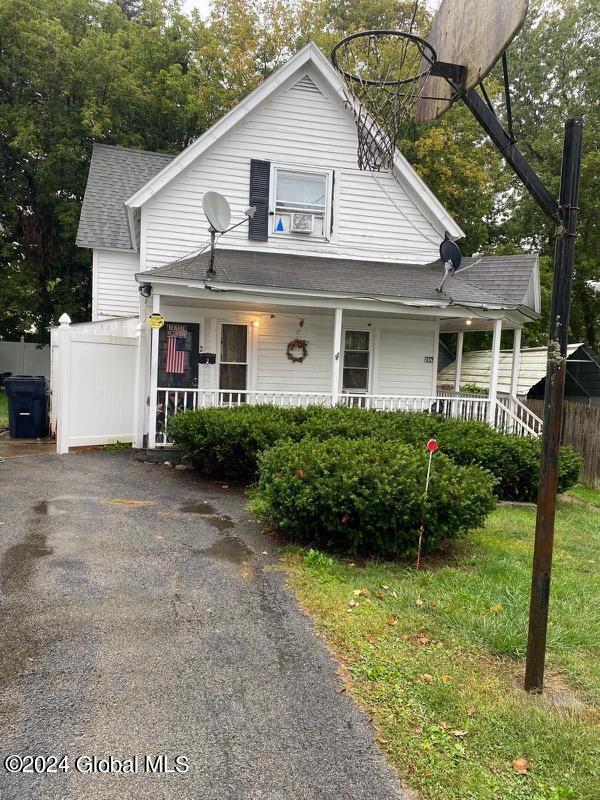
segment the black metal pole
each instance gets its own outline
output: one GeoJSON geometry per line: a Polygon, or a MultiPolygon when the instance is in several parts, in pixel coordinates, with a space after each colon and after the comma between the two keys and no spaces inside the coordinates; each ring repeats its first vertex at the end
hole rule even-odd
{"type": "Polygon", "coordinates": [[[557,490],[558,486],[558,462],[562,409],[566,372],[567,347],[577,219],[577,210],[583,131],[583,124],[581,118],[572,118],[566,121],[559,202],[562,225],[556,240],[544,408],[544,422],[533,563],[525,685],[526,690],[537,693],[543,690],[545,655],[557,490]]]}

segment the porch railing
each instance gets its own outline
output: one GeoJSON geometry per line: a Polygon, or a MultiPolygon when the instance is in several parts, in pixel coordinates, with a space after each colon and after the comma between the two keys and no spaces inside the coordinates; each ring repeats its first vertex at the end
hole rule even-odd
{"type": "MultiPolygon", "coordinates": [[[[464,395],[449,392],[430,395],[349,394],[341,393],[336,397],[330,392],[301,392],[279,391],[178,389],[158,388],[155,446],[167,446],[173,443],[167,433],[169,421],[174,414],[184,410],[213,407],[233,407],[249,404],[266,404],[280,407],[309,406],[316,405],[328,407],[335,405],[385,411],[422,412],[439,414],[445,417],[454,417],[466,420],[489,421],[489,400],[486,396],[464,395]]],[[[541,421],[515,398],[508,398],[515,403],[511,403],[500,397],[496,402],[494,418],[495,427],[506,432],[527,436],[537,436],[541,430],[541,421]]]]}

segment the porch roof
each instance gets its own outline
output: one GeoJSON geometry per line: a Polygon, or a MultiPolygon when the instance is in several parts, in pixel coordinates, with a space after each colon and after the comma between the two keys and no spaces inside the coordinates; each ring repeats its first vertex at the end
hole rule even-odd
{"type": "Polygon", "coordinates": [[[138,282],[159,282],[163,279],[202,282],[209,286],[225,285],[284,289],[312,292],[334,292],[338,294],[363,298],[372,296],[431,301],[446,304],[454,303],[501,308],[517,308],[526,305],[527,291],[537,263],[537,254],[526,254],[515,256],[491,256],[464,259],[458,272],[447,279],[442,292],[437,290],[445,274],[441,260],[427,265],[358,260],[332,257],[295,255],[278,252],[218,249],[215,256],[216,277],[206,279],[209,260],[208,252],[136,274],[138,282]]]}

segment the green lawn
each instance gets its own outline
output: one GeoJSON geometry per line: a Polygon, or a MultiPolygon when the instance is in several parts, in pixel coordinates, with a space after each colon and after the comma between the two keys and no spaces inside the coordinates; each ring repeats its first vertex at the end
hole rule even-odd
{"type": "Polygon", "coordinates": [[[0,389],[0,428],[8,427],[8,400],[6,395],[3,389],[0,389]]]}
{"type": "Polygon", "coordinates": [[[291,549],[285,557],[292,587],[343,665],[347,689],[374,719],[380,744],[408,786],[419,791],[422,800],[596,800],[600,783],[600,594],[600,514],[586,506],[562,504],[558,514],[548,642],[547,695],[532,697],[522,690],[534,512],[523,508],[501,508],[492,514],[485,529],[449,553],[430,560],[419,573],[410,565],[388,562],[359,564],[306,549],[291,549]],[[512,766],[515,759],[526,759],[531,765],[523,775],[512,766]]]}
{"type": "Polygon", "coordinates": [[[577,498],[586,502],[600,507],[600,491],[585,487],[586,486],[578,485],[569,490],[568,494],[575,496],[577,498]]]}

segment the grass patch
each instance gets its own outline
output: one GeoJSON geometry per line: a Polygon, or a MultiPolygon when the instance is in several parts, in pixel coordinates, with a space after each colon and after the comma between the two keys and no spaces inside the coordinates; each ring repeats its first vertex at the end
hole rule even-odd
{"type": "Polygon", "coordinates": [[[528,696],[522,689],[533,532],[536,513],[531,509],[505,508],[493,512],[485,529],[452,551],[430,559],[418,574],[411,565],[391,562],[354,563],[310,549],[289,549],[286,559],[291,585],[344,666],[349,691],[374,719],[380,744],[409,786],[420,791],[423,800],[589,800],[596,798],[600,779],[600,720],[596,706],[600,696],[600,585],[599,574],[600,514],[583,506],[562,504],[558,514],[548,647],[548,692],[543,698],[528,696]],[[522,775],[513,768],[514,759],[525,758],[532,766],[522,775]]]}
{"type": "Polygon", "coordinates": [[[580,485],[577,485],[568,491],[568,494],[572,495],[577,498],[600,507],[600,491],[580,485]]]}
{"type": "Polygon", "coordinates": [[[4,428],[8,427],[9,422],[8,415],[8,399],[4,390],[5,389],[0,389],[0,428],[4,428]]]}

